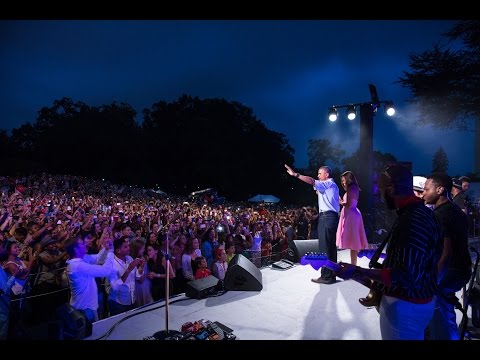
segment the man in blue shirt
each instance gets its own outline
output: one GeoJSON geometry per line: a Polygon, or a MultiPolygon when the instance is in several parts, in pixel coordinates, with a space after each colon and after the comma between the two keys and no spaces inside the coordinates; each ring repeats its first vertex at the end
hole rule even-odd
{"type": "MultiPolygon", "coordinates": [[[[318,206],[319,210],[318,225],[318,231],[319,251],[325,253],[330,261],[337,262],[336,233],[338,225],[339,217],[338,213],[340,209],[339,198],[339,191],[338,187],[332,178],[330,178],[331,170],[329,166],[321,166],[318,171],[318,181],[308,176],[302,175],[292,170],[292,168],[285,164],[286,169],[289,174],[308,184],[312,185],[318,196],[318,206]]],[[[316,279],[312,279],[313,282],[323,284],[332,284],[336,282],[336,277],[333,271],[325,267],[322,267],[320,277],[316,279]]]]}

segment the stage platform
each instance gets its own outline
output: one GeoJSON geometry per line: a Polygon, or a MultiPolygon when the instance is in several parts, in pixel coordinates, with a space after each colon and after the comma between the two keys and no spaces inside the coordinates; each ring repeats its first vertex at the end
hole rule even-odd
{"type": "MultiPolygon", "coordinates": [[[[279,270],[267,267],[261,269],[263,290],[258,292],[254,291],[229,291],[219,297],[211,297],[199,300],[188,298],[183,294],[169,301],[169,330],[180,330],[181,325],[187,322],[193,322],[201,319],[220,322],[230,328],[239,340],[380,340],[379,315],[375,309],[367,309],[358,303],[358,298],[363,297],[368,293],[368,289],[353,280],[345,281],[338,279],[336,284],[328,285],[313,283],[310,279],[318,277],[320,272],[315,270],[309,265],[304,266],[297,264],[292,268],[285,270],[279,270]]],[[[99,321],[93,324],[93,334],[85,340],[103,339],[108,340],[141,340],[161,330],[165,330],[165,302],[161,301],[141,308],[99,321]]],[[[338,254],[338,261],[349,261],[349,250],[341,250],[338,254]]],[[[369,259],[359,258],[358,265],[367,267],[369,259]]],[[[461,313],[457,311],[458,323],[461,318],[461,313]]]]}

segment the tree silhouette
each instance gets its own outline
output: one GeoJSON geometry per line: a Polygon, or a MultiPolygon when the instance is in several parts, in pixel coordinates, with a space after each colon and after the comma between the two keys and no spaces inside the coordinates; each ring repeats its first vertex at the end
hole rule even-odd
{"type": "Polygon", "coordinates": [[[177,193],[186,193],[208,187],[217,188],[221,194],[233,199],[241,200],[259,193],[283,194],[288,180],[283,167],[283,163],[292,163],[294,151],[285,135],[268,129],[261,121],[256,118],[251,109],[237,102],[228,102],[223,99],[201,99],[183,94],[176,102],[168,103],[161,101],[156,103],[149,109],[144,109],[144,121],[142,127],[143,148],[148,159],[149,154],[158,154],[158,162],[162,164],[160,169],[152,169],[150,176],[165,184],[166,191],[177,193]]]}
{"type": "Polygon", "coordinates": [[[14,161],[16,171],[37,171],[78,175],[93,177],[107,177],[114,181],[134,181],[134,177],[123,170],[126,165],[132,163],[134,159],[130,150],[135,148],[138,125],[134,122],[135,111],[127,104],[114,104],[97,108],[89,106],[82,102],[75,102],[68,97],[53,101],[53,107],[42,107],[34,124],[26,123],[17,129],[13,129],[10,141],[11,145],[15,150],[14,161]]]}
{"type": "Polygon", "coordinates": [[[480,109],[479,105],[480,99],[480,20],[466,20],[457,22],[450,31],[442,35],[451,42],[455,40],[460,40],[462,48],[449,49],[437,43],[432,50],[410,55],[410,72],[404,71],[398,82],[404,87],[410,89],[412,96],[410,102],[416,105],[419,112],[419,124],[429,124],[441,128],[455,128],[461,130],[471,130],[474,122],[474,172],[480,172],[480,109]]]}
{"type": "MultiPolygon", "coordinates": [[[[374,176],[379,174],[383,171],[385,166],[389,163],[396,162],[397,158],[393,155],[389,153],[384,153],[375,150],[373,153],[374,167],[374,176]]],[[[359,155],[359,150],[353,153],[348,157],[347,157],[342,160],[343,166],[344,171],[349,170],[357,174],[359,173],[362,166],[359,155]]]]}
{"type": "Polygon", "coordinates": [[[233,200],[244,200],[258,193],[273,194],[284,200],[295,200],[295,193],[291,191],[290,182],[283,165],[292,162],[294,151],[284,134],[270,130],[256,117],[251,109],[237,102],[228,102],[223,99],[202,99],[185,95],[170,103],[159,101],[143,111],[145,121],[140,125],[136,123],[136,111],[125,103],[92,107],[82,102],[75,102],[69,98],[55,100],[52,107],[42,107],[34,124],[27,123],[12,131],[12,136],[8,137],[5,131],[0,132],[0,148],[5,152],[10,151],[12,167],[7,168],[13,172],[44,172],[79,175],[97,178],[106,178],[113,182],[152,187],[157,183],[165,191],[182,195],[207,187],[216,188],[221,195],[233,200]]]}
{"type": "Polygon", "coordinates": [[[309,170],[312,174],[316,174],[319,167],[323,165],[328,165],[332,167],[333,172],[337,173],[340,171],[338,168],[342,161],[342,157],[345,155],[345,151],[341,148],[339,144],[332,145],[329,139],[309,139],[308,144],[307,153],[309,161],[309,170]]]}
{"type": "Polygon", "coordinates": [[[444,173],[448,173],[448,159],[447,155],[441,146],[435,153],[432,160],[432,173],[437,173],[435,172],[444,173]]]}

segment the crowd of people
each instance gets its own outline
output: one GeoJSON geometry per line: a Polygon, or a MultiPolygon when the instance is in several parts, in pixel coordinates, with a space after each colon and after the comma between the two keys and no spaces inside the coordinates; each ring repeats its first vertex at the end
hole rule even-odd
{"type": "Polygon", "coordinates": [[[184,293],[186,282],[213,275],[223,282],[230,261],[237,254],[242,254],[259,268],[283,258],[290,243],[295,239],[318,238],[320,251],[326,253],[330,261],[337,262],[337,249],[350,249],[350,264],[341,263],[341,270],[323,267],[319,278],[312,279],[314,283],[332,285],[340,278],[368,281],[372,290],[382,295],[379,306],[381,335],[385,339],[454,339],[458,337],[453,305],[447,300],[467,282],[471,272],[466,215],[460,207],[462,192],[455,193],[452,188],[462,186],[462,180],[452,179],[444,174],[432,174],[414,187],[416,181],[409,170],[399,165],[388,168],[379,176],[378,184],[382,197],[389,208],[397,211],[397,219],[385,241],[387,245],[386,257],[382,269],[362,269],[356,265],[358,252],[368,247],[361,211],[356,207],[361,189],[354,174],[349,170],[341,174],[342,197],[328,166],[319,167],[318,180],[298,173],[286,164],[287,173],[312,186],[318,198],[318,208],[251,205],[243,203],[213,204],[209,202],[192,202],[181,196],[160,196],[152,191],[72,176],[42,174],[19,178],[0,177],[1,199],[0,222],[0,295],[0,339],[21,337],[21,328],[51,320],[55,315],[55,309],[68,302],[91,322],[151,303],[172,294],[184,293]]]}
{"type": "Polygon", "coordinates": [[[165,297],[166,284],[171,294],[184,293],[185,283],[211,274],[223,280],[230,260],[237,254],[242,254],[260,267],[283,257],[290,241],[308,237],[315,232],[318,214],[314,208],[301,208],[230,203],[218,205],[203,201],[191,202],[189,198],[178,196],[160,196],[150,190],[112,184],[102,180],[93,180],[80,177],[42,174],[18,178],[0,177],[1,200],[0,219],[0,259],[2,266],[2,298],[0,315],[1,319],[1,338],[17,336],[22,326],[29,326],[51,320],[57,307],[68,302],[92,321],[98,320],[165,297]]]}

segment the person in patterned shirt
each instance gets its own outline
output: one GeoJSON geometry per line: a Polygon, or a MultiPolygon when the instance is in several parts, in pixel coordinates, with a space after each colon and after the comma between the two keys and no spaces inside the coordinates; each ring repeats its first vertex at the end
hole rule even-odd
{"type": "Polygon", "coordinates": [[[373,280],[373,288],[383,294],[379,307],[381,337],[385,340],[424,340],[424,331],[433,315],[435,304],[435,296],[437,289],[437,265],[442,249],[441,227],[433,212],[425,206],[422,200],[414,195],[412,185],[412,175],[409,169],[400,165],[394,165],[387,168],[378,178],[378,186],[384,201],[389,208],[397,210],[397,218],[392,228],[388,242],[385,258],[381,269],[366,269],[346,263],[340,263],[341,268],[336,270],[336,275],[346,280],[351,279],[373,280]]]}

